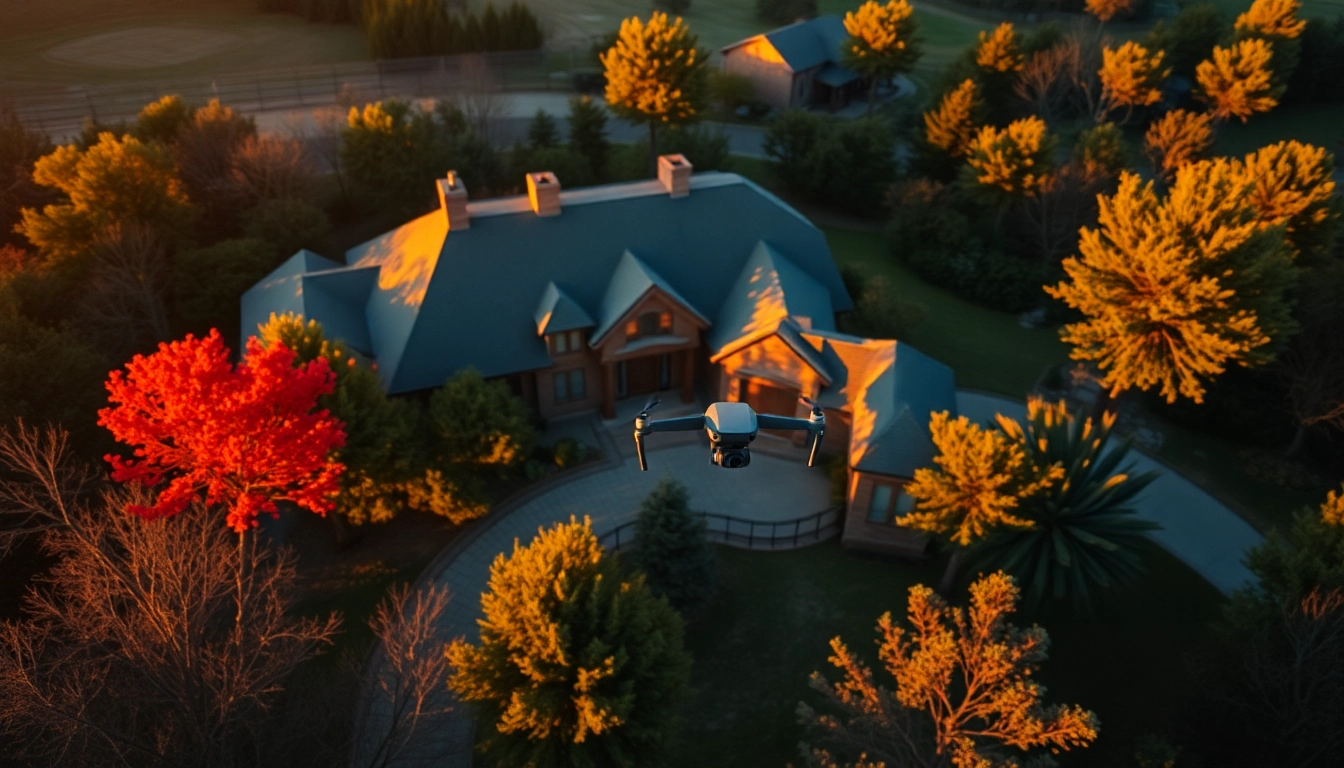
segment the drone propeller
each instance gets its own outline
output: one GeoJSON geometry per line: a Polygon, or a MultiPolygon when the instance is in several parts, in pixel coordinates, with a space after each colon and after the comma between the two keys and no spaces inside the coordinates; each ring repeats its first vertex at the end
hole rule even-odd
{"type": "Polygon", "coordinates": [[[660,402],[659,398],[655,395],[648,401],[641,411],[641,415],[646,415],[656,407],[660,402]]]}
{"type": "Polygon", "coordinates": [[[815,402],[805,396],[800,396],[799,400],[810,407],[811,411],[814,416],[818,416],[822,414],[822,408],[815,402]]]}

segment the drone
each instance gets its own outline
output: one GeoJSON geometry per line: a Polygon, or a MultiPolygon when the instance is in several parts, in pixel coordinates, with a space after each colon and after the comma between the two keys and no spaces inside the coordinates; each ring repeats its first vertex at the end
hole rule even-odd
{"type": "Polygon", "coordinates": [[[748,404],[740,402],[715,402],[702,414],[656,420],[649,420],[649,414],[660,402],[656,395],[644,407],[635,420],[634,437],[641,471],[647,471],[644,437],[656,432],[705,430],[711,442],[711,463],[726,469],[743,469],[750,464],[749,444],[754,441],[760,428],[786,430],[808,430],[812,439],[807,466],[813,466],[824,434],[825,418],[823,411],[817,404],[805,397],[800,397],[800,401],[811,407],[810,417],[802,418],[756,413],[748,404]]]}

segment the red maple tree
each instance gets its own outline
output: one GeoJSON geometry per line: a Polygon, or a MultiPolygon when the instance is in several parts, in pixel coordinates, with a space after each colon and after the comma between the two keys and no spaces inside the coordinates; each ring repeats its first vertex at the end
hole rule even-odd
{"type": "Polygon", "coordinates": [[[255,337],[248,340],[246,357],[235,367],[229,360],[230,352],[215,329],[207,336],[161,344],[156,354],[135,356],[124,371],[113,371],[106,385],[112,406],[99,411],[99,424],[109,429],[118,441],[135,446],[133,459],[108,454],[114,480],[153,486],[169,480],[151,507],[132,507],[131,511],[150,520],[180,513],[203,491],[207,505],[226,505],[228,526],[240,533],[255,525],[259,513],[277,514],[276,501],[287,500],[321,515],[332,509],[343,465],[330,459],[331,452],[345,444],[344,424],[316,407],[318,397],[333,392],[335,378],[324,357],[295,368],[295,353],[280,343],[265,346],[255,337]]]}

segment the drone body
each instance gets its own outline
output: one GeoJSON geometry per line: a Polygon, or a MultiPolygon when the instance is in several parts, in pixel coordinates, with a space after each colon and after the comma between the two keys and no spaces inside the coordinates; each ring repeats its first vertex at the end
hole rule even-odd
{"type": "Polygon", "coordinates": [[[660,402],[655,396],[636,417],[634,436],[641,470],[647,471],[644,437],[655,432],[705,430],[711,444],[711,463],[726,469],[744,468],[750,464],[749,444],[755,440],[760,428],[788,430],[807,430],[813,438],[807,466],[813,466],[824,433],[825,417],[820,407],[805,398],[799,398],[812,408],[809,418],[788,417],[768,414],[757,414],[748,404],[739,402],[718,402],[711,404],[703,414],[650,421],[647,413],[660,402]]]}

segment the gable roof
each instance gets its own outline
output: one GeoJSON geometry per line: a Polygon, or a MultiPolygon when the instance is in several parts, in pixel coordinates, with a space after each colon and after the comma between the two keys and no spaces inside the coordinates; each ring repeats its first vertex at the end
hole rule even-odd
{"type": "Polygon", "coordinates": [[[780,322],[789,317],[795,318],[803,328],[834,329],[834,312],[830,292],[814,279],[765,241],[758,241],[725,299],[707,340],[711,358],[716,360],[776,331],[780,322]]]}
{"type": "Polygon", "coordinates": [[[797,22],[729,45],[721,49],[724,53],[763,36],[780,55],[791,71],[800,72],[830,62],[839,63],[841,46],[848,35],[840,15],[828,14],[810,20],[797,22]]]}
{"type": "Polygon", "coordinates": [[[538,302],[556,285],[555,319],[563,302],[566,314],[610,321],[602,308],[610,291],[613,306],[626,302],[637,284],[657,285],[703,319],[716,316],[747,261],[762,240],[813,283],[827,297],[836,312],[853,308],[822,232],[771,193],[733,173],[695,173],[690,179],[690,195],[673,199],[658,180],[601,186],[561,192],[561,215],[539,218],[524,195],[468,203],[472,227],[450,231],[442,211],[435,210],[345,252],[347,268],[313,255],[314,261],[292,259],[249,291],[244,300],[244,328],[289,305],[311,317],[300,300],[313,276],[343,270],[361,270],[369,289],[362,307],[342,298],[348,313],[340,319],[377,360],[379,374],[389,393],[401,393],[439,386],[451,374],[471,364],[488,377],[550,367],[551,361],[544,340],[538,336],[538,302]]]}
{"type": "Polygon", "coordinates": [[[902,477],[912,477],[916,469],[930,465],[936,453],[928,426],[932,413],[946,410],[953,415],[957,413],[954,375],[950,368],[904,343],[890,340],[873,340],[832,333],[805,333],[803,337],[819,351],[836,375],[830,387],[822,391],[820,402],[825,407],[842,407],[847,404],[852,416],[849,451],[850,466],[857,470],[902,477]]]}
{"type": "Polygon", "coordinates": [[[345,267],[305,249],[298,252],[246,292],[241,298],[240,307],[243,338],[254,335],[259,327],[267,322],[271,314],[295,314],[320,322],[327,336],[344,340],[349,346],[364,355],[373,355],[373,348],[365,319],[364,309],[377,277],[377,271],[369,268],[345,267]]]}
{"type": "Polygon", "coordinates": [[[590,338],[590,343],[596,345],[631,308],[635,306],[651,288],[657,287],[705,323],[709,323],[707,318],[652,269],[627,249],[623,254],[612,273],[599,309],[599,323],[590,338]]]}
{"type": "Polygon", "coordinates": [[[592,327],[596,325],[587,312],[554,283],[549,282],[534,314],[538,336],[592,327]]]}

